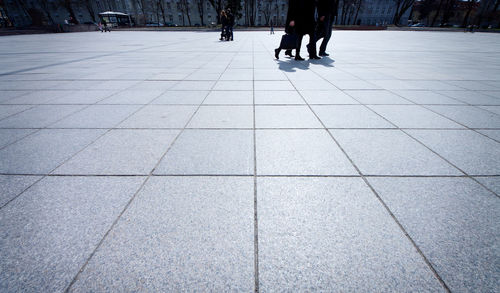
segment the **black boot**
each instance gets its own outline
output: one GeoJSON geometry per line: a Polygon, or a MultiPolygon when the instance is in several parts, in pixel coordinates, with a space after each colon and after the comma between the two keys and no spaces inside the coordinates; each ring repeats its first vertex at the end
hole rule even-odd
{"type": "Polygon", "coordinates": [[[329,54],[325,52],[319,52],[319,56],[329,56],[329,54]]]}
{"type": "Polygon", "coordinates": [[[309,44],[306,46],[309,54],[309,58],[312,59],[317,59],[315,60],[322,59],[316,55],[316,51],[317,50],[313,49],[309,44]]]}
{"type": "Polygon", "coordinates": [[[286,55],[292,58],[293,57],[295,56],[292,54],[292,50],[286,50],[285,52],[285,56],[286,55]]]}
{"type": "Polygon", "coordinates": [[[278,59],[279,59],[279,54],[281,50],[282,49],[277,48],[276,50],[275,48],[275,58],[278,59]]]}
{"type": "Polygon", "coordinates": [[[301,57],[298,53],[296,53],[295,58],[296,61],[301,61],[305,60],[305,59],[301,57]]]}

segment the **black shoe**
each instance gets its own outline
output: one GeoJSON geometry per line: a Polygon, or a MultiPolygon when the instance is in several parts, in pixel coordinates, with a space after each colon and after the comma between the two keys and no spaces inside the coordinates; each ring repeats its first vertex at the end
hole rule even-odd
{"type": "Polygon", "coordinates": [[[314,56],[309,56],[309,59],[313,59],[318,60],[322,58],[316,55],[312,55],[314,56]]]}
{"type": "Polygon", "coordinates": [[[325,52],[321,52],[320,51],[319,56],[329,56],[329,54],[325,52]]]}
{"type": "Polygon", "coordinates": [[[279,49],[275,49],[275,58],[278,59],[279,59],[279,54],[281,50],[278,48],[279,49]]]}
{"type": "Polygon", "coordinates": [[[292,58],[295,56],[293,55],[291,50],[286,50],[285,52],[285,56],[286,55],[292,58]]]}
{"type": "Polygon", "coordinates": [[[301,57],[301,56],[297,54],[295,57],[295,60],[298,61],[304,61],[305,59],[301,57]]]}

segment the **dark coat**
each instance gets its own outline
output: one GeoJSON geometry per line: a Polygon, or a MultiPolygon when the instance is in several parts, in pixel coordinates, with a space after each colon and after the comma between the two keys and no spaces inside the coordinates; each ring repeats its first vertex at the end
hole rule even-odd
{"type": "Polygon", "coordinates": [[[315,23],[315,0],[289,0],[289,6],[287,15],[286,26],[286,32],[290,33],[294,32],[300,35],[309,34],[314,33],[315,23]],[[289,26],[291,20],[295,21],[295,25],[293,28],[289,26]]]}

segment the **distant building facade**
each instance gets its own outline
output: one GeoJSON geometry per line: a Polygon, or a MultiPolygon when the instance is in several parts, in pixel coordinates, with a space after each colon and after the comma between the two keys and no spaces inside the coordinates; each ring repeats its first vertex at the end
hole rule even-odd
{"type": "MultiPolygon", "coordinates": [[[[216,9],[206,0],[60,0],[0,0],[0,13],[5,15],[15,26],[63,24],[70,16],[79,23],[99,21],[98,13],[106,11],[114,11],[130,14],[137,25],[146,25],[163,24],[183,26],[208,25],[217,23],[218,17],[216,9]]],[[[364,25],[391,24],[394,14],[395,0],[363,0],[354,1],[340,0],[336,24],[351,25],[355,24],[364,25]]],[[[240,4],[242,8],[239,12],[240,17],[236,19],[238,25],[268,26],[272,23],[275,27],[285,25],[288,6],[288,0],[242,0],[240,4]]],[[[405,23],[410,13],[410,8],[402,19],[405,23]]]]}

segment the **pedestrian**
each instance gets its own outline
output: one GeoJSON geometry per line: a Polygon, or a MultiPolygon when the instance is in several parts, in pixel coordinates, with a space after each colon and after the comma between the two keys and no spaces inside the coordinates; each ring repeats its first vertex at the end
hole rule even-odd
{"type": "Polygon", "coordinates": [[[271,18],[270,23],[270,34],[274,34],[274,31],[273,22],[271,18]]]}
{"type": "MultiPolygon", "coordinates": [[[[315,1],[309,0],[290,0],[287,16],[285,31],[289,34],[296,34],[297,36],[295,60],[300,61],[306,60],[300,56],[300,52],[302,41],[304,35],[309,35],[309,43],[307,47],[310,59],[322,59],[316,55],[315,40],[315,10],[316,8],[315,1]]],[[[275,49],[275,57],[278,59],[281,48],[275,49]]],[[[291,56],[291,50],[287,50],[285,54],[291,56]]]]}
{"type": "Polygon", "coordinates": [[[230,8],[228,8],[226,9],[227,19],[227,29],[228,37],[229,37],[232,42],[233,40],[233,27],[235,23],[235,18],[230,8]]]}
{"type": "Polygon", "coordinates": [[[225,30],[227,30],[228,19],[225,10],[221,10],[220,15],[221,29],[221,33],[220,40],[222,41],[225,36],[225,30]]]}
{"type": "Polygon", "coordinates": [[[325,52],[329,41],[331,37],[334,18],[336,14],[338,6],[338,0],[318,0],[318,15],[319,21],[318,25],[322,25],[325,32],[325,35],[321,44],[319,48],[319,56],[329,56],[329,54],[325,52]]]}

